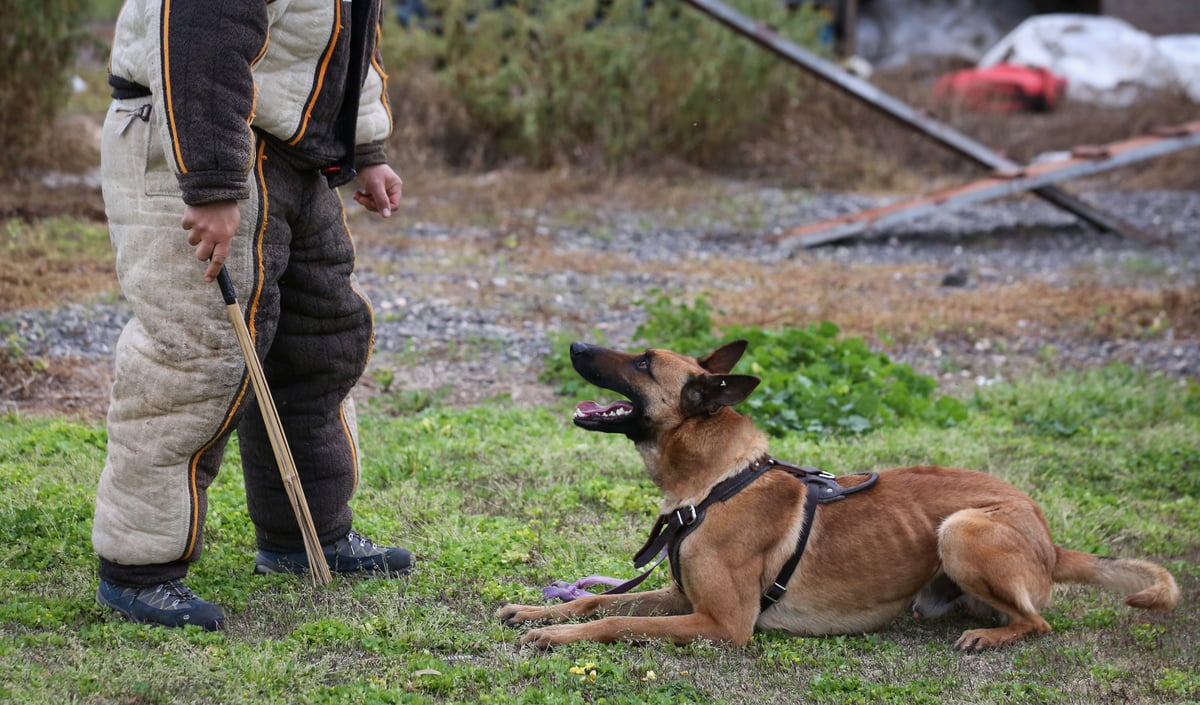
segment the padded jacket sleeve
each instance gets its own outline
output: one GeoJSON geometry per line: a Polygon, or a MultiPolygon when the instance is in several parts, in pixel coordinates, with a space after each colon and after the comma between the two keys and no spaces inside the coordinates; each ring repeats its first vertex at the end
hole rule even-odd
{"type": "Polygon", "coordinates": [[[267,3],[261,0],[162,0],[160,7],[160,51],[153,90],[161,99],[160,107],[164,116],[164,145],[176,165],[184,201],[190,205],[249,197],[248,174],[253,162],[254,141],[250,126],[256,98],[252,67],[265,48],[268,32],[267,3]]]}

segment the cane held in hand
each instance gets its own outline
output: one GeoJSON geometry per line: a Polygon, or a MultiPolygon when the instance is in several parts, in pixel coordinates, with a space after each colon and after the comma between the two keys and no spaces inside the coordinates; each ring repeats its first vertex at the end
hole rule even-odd
{"type": "Polygon", "coordinates": [[[234,287],[226,270],[223,266],[218,276],[218,283],[250,375],[264,422],[283,482],[302,534],[309,565],[309,572],[315,586],[329,584],[332,577],[322,549],[294,462],[272,397],[252,340],[238,304],[234,287]]]}

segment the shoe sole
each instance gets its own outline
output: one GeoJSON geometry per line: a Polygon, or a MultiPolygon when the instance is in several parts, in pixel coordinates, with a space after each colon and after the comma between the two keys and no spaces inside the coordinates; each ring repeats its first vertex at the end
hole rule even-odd
{"type": "Polygon", "coordinates": [[[223,619],[218,622],[211,628],[200,625],[193,624],[185,625],[171,625],[147,619],[140,619],[136,617],[130,612],[104,601],[98,594],[96,600],[97,604],[103,608],[108,610],[117,617],[133,624],[138,624],[156,626],[167,628],[181,628],[184,626],[190,626],[199,627],[207,631],[225,631],[225,620],[223,619]]]}

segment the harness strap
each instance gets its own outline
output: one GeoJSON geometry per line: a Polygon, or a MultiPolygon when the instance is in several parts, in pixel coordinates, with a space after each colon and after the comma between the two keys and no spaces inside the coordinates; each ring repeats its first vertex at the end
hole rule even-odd
{"type": "Polygon", "coordinates": [[[842,487],[836,480],[836,476],[816,468],[797,466],[766,455],[752,462],[747,468],[718,484],[700,504],[684,506],[658,517],[646,542],[634,557],[635,568],[641,568],[656,558],[654,565],[633,578],[608,590],[602,594],[618,594],[627,592],[644,581],[665,558],[669,558],[673,579],[682,591],[682,584],[679,551],[683,540],[702,522],[708,507],[715,503],[728,500],[770,469],[777,468],[792,475],[806,484],[807,488],[803,521],[796,548],[760,601],[760,612],[766,610],[782,598],[806,548],[814,522],[816,509],[819,504],[834,502],[871,487],[878,479],[878,473],[858,473],[866,480],[852,487],[842,487]]]}
{"type": "Polygon", "coordinates": [[[878,473],[859,473],[854,475],[867,477],[863,482],[847,488],[840,485],[832,474],[809,467],[801,467],[777,461],[776,466],[803,481],[807,486],[804,518],[796,548],[760,601],[760,613],[768,609],[782,598],[787,590],[787,585],[799,564],[807,545],[815,518],[816,509],[819,504],[829,503],[843,499],[848,495],[870,488],[878,479],[878,473]]]}
{"type": "Polygon", "coordinates": [[[634,557],[635,568],[641,568],[663,552],[668,545],[679,541],[702,522],[706,509],[714,503],[728,500],[735,495],[768,470],[777,462],[769,456],[764,456],[752,462],[739,473],[717,484],[700,504],[681,507],[667,514],[660,515],[653,526],[646,542],[634,557]]]}
{"type": "Polygon", "coordinates": [[[804,523],[801,529],[796,549],[783,566],[772,584],[760,600],[760,614],[781,599],[787,591],[787,585],[801,559],[810,536],[816,509],[820,500],[810,484],[807,494],[804,511],[804,523]]]}

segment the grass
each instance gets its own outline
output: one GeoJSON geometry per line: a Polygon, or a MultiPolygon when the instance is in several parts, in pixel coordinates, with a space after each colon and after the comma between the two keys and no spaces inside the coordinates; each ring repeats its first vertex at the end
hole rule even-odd
{"type": "Polygon", "coordinates": [[[107,224],[73,217],[53,217],[31,221],[13,218],[0,222],[3,234],[0,238],[0,300],[0,312],[25,308],[48,307],[89,299],[99,294],[114,291],[117,284],[107,224]]]}
{"type": "Polygon", "coordinates": [[[759,634],[743,649],[702,642],[688,646],[574,644],[543,655],[514,649],[517,632],[502,628],[492,614],[503,601],[538,601],[543,584],[590,574],[631,575],[630,560],[656,512],[656,495],[625,440],[571,428],[568,404],[529,408],[494,403],[456,410],[434,404],[413,415],[381,394],[362,410],[365,476],[355,503],[357,527],[375,538],[402,541],[423,557],[414,576],[398,581],[346,580],[319,590],[288,576],[252,577],[253,533],[244,510],[236,442],[211,493],[206,554],[188,578],[197,592],[227,607],[229,631],[215,634],[132,625],[107,616],[94,602],[94,562],[89,539],[92,493],[103,460],[104,434],[100,425],[52,418],[0,416],[0,531],[0,700],[28,703],[342,703],[510,702],[523,703],[1022,703],[1193,702],[1200,699],[1200,393],[1195,386],[1111,368],[979,390],[966,422],[950,431],[921,425],[879,431],[862,438],[816,442],[788,436],[774,446],[775,455],[842,473],[899,464],[933,462],[976,467],[1011,480],[1038,498],[1060,544],[1110,555],[1154,557],[1173,570],[1185,595],[1180,607],[1166,616],[1130,611],[1114,596],[1083,588],[1060,588],[1045,615],[1056,631],[1006,650],[976,655],[956,655],[949,646],[969,621],[957,619],[919,623],[904,618],[880,633],[827,638],[759,634]]]}

